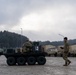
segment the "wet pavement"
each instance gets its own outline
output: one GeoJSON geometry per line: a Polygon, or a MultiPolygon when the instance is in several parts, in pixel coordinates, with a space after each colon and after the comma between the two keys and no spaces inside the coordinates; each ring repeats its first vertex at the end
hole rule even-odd
{"type": "Polygon", "coordinates": [[[42,65],[27,66],[29,65],[21,66],[8,66],[6,63],[6,58],[3,56],[1,56],[0,59],[0,75],[76,75],[76,58],[71,57],[73,58],[69,58],[72,62],[69,66],[65,67],[67,66],[63,66],[64,62],[64,60],[60,57],[48,57],[46,58],[47,60],[46,64],[41,66],[42,65]]]}

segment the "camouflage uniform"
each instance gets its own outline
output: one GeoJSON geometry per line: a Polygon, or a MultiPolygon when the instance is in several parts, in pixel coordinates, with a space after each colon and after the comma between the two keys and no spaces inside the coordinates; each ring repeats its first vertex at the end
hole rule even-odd
{"type": "Polygon", "coordinates": [[[64,43],[64,49],[63,54],[63,58],[65,61],[65,65],[63,66],[66,66],[70,64],[71,62],[68,58],[69,49],[69,45],[66,41],[66,43],[64,43]]]}

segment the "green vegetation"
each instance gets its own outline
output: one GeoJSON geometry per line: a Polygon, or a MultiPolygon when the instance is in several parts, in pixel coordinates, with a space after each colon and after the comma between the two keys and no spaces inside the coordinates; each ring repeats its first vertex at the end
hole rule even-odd
{"type": "Polygon", "coordinates": [[[22,36],[19,34],[14,33],[6,31],[1,32],[3,31],[1,31],[0,34],[0,48],[11,48],[20,47],[28,38],[24,36],[22,36]]]}
{"type": "MultiPolygon", "coordinates": [[[[6,31],[1,32],[3,31],[1,31],[0,34],[0,48],[12,48],[21,47],[24,42],[26,42],[26,40],[29,39],[25,36],[19,34],[6,31]]],[[[51,45],[49,44],[56,46],[63,45],[64,44],[63,41],[56,41],[52,42],[48,41],[42,41],[44,42],[40,41],[39,41],[41,45],[51,45]]],[[[72,40],[69,40],[69,43],[72,44],[76,44],[76,39],[72,40]]]]}

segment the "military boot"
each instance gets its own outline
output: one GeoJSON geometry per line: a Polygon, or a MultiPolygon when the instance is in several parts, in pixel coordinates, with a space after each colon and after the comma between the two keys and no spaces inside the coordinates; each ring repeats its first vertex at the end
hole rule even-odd
{"type": "Polygon", "coordinates": [[[65,64],[62,66],[68,66],[66,61],[65,64]]]}
{"type": "Polygon", "coordinates": [[[68,64],[66,65],[70,65],[71,61],[69,60],[68,59],[68,64]]]}

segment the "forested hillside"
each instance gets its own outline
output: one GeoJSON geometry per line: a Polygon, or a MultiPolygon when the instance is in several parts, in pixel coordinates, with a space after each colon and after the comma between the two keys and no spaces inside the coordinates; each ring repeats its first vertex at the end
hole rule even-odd
{"type": "MultiPolygon", "coordinates": [[[[54,42],[47,41],[41,42],[40,40],[40,44],[43,45],[51,45],[49,44],[56,46],[63,45],[65,43],[62,41],[52,41],[54,42]]],[[[76,39],[72,39],[74,40],[70,40],[68,41],[70,45],[76,44],[76,39]]]]}
{"type": "MultiPolygon", "coordinates": [[[[19,34],[6,31],[2,31],[4,32],[0,31],[0,48],[12,48],[21,47],[24,42],[26,42],[26,41],[28,38],[26,36],[22,36],[19,34]]],[[[42,41],[44,42],[40,41],[39,41],[41,45],[51,45],[49,44],[56,46],[63,45],[64,44],[63,41],[55,41],[51,42],[49,41],[42,41]]],[[[76,39],[72,39],[74,40],[69,40],[69,43],[72,44],[76,44],[76,39]]]]}
{"type": "Polygon", "coordinates": [[[16,47],[20,47],[28,38],[24,36],[19,35],[21,34],[11,33],[13,32],[4,31],[2,32],[1,30],[0,35],[0,47],[3,48],[3,47],[7,48],[14,47],[15,48],[16,47]]]}

